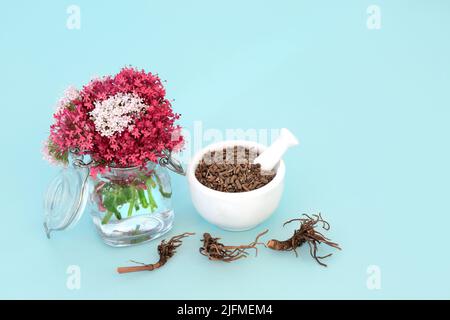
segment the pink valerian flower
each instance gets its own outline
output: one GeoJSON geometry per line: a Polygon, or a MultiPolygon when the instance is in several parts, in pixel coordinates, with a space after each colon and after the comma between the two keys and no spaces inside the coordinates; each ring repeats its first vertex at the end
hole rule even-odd
{"type": "Polygon", "coordinates": [[[103,167],[93,167],[89,169],[89,175],[94,179],[96,179],[98,174],[102,174],[105,173],[106,169],[103,167]]]}
{"type": "Polygon", "coordinates": [[[179,134],[174,136],[174,132],[182,130],[174,123],[180,116],[173,112],[170,102],[165,96],[166,92],[159,78],[155,75],[131,68],[123,68],[115,77],[107,76],[100,79],[93,80],[79,92],[79,97],[71,101],[73,108],[65,108],[60,112],[54,114],[55,121],[50,130],[50,139],[61,153],[77,148],[81,154],[87,154],[94,160],[98,167],[104,168],[108,166],[128,167],[133,166],[144,166],[148,161],[157,162],[165,150],[171,152],[179,149],[185,139],[179,134]],[[116,105],[118,110],[113,106],[116,101],[124,102],[116,105]],[[105,121],[109,123],[108,128],[101,124],[105,121]]]}
{"type": "Polygon", "coordinates": [[[68,106],[71,102],[79,97],[79,91],[73,86],[69,86],[69,87],[65,89],[63,96],[60,99],[56,105],[56,111],[54,112],[58,113],[68,106]]]}
{"type": "Polygon", "coordinates": [[[41,151],[43,159],[48,162],[52,165],[62,165],[66,167],[68,163],[68,154],[64,152],[60,152],[58,148],[52,142],[49,138],[43,142],[41,151]]]}
{"type": "Polygon", "coordinates": [[[171,140],[176,142],[178,143],[174,145],[172,151],[176,153],[182,151],[185,145],[185,141],[183,138],[182,133],[182,129],[181,127],[177,127],[172,133],[171,140]]]}
{"type": "Polygon", "coordinates": [[[50,153],[48,144],[48,140],[45,140],[43,143],[41,152],[42,154],[43,159],[53,165],[57,165],[58,163],[58,162],[50,153]]]}

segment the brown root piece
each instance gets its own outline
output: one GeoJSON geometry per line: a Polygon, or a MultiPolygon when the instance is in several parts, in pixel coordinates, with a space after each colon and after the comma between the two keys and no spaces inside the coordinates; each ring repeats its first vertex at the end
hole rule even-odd
{"type": "Polygon", "coordinates": [[[256,256],[258,252],[257,245],[261,245],[265,246],[265,243],[258,242],[260,237],[267,233],[269,231],[265,229],[265,231],[259,234],[253,242],[247,245],[233,246],[226,246],[218,241],[221,238],[214,238],[208,233],[204,233],[203,238],[203,245],[199,250],[202,255],[207,256],[211,260],[218,260],[226,262],[231,262],[243,258],[247,257],[248,253],[247,249],[255,249],[256,256]]]}
{"type": "Polygon", "coordinates": [[[173,237],[168,241],[162,240],[162,242],[158,245],[159,261],[153,264],[144,264],[139,262],[131,261],[141,266],[124,267],[120,267],[117,269],[118,273],[126,273],[142,271],[151,271],[159,268],[165,265],[170,258],[176,253],[176,250],[182,243],[181,239],[196,234],[187,232],[173,237]]]}
{"type": "Polygon", "coordinates": [[[326,232],[330,229],[329,223],[322,218],[321,214],[310,216],[304,214],[305,218],[292,219],[284,223],[283,226],[294,221],[300,221],[300,228],[294,231],[294,235],[290,238],[284,241],[281,241],[273,239],[268,242],[267,245],[270,249],[281,251],[293,251],[298,256],[296,249],[305,243],[307,243],[309,247],[310,255],[321,265],[326,267],[327,265],[321,261],[321,260],[333,255],[329,254],[324,256],[317,256],[318,244],[323,243],[334,248],[341,250],[338,244],[333,242],[315,229],[319,223],[326,232]]]}

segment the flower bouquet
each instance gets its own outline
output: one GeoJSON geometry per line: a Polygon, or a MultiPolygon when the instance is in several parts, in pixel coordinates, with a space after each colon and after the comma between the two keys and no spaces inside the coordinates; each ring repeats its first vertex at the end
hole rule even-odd
{"type": "Polygon", "coordinates": [[[165,89],[159,77],[153,74],[127,67],[114,76],[108,76],[93,80],[80,90],[69,88],[58,104],[50,130],[50,135],[44,146],[44,157],[51,162],[66,166],[76,164],[80,169],[85,167],[89,170],[91,190],[89,194],[89,201],[96,226],[107,243],[114,245],[125,245],[153,238],[167,231],[171,227],[173,214],[170,202],[171,195],[170,180],[166,170],[158,164],[161,158],[166,159],[173,152],[180,151],[184,142],[181,132],[181,127],[175,124],[180,115],[173,112],[170,101],[166,97],[165,89]]]}

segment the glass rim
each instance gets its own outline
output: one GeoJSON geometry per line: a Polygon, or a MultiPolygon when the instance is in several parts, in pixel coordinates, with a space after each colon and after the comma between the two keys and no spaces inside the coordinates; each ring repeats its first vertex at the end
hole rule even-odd
{"type": "Polygon", "coordinates": [[[141,165],[136,166],[122,167],[108,166],[106,167],[112,170],[121,172],[126,171],[131,171],[138,170],[142,168],[146,168],[150,166],[152,168],[156,167],[159,164],[151,161],[148,161],[145,166],[139,166],[141,165]]]}

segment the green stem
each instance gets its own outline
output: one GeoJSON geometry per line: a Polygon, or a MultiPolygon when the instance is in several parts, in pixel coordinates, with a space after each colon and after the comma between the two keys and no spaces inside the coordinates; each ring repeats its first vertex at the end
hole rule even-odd
{"type": "Polygon", "coordinates": [[[165,198],[171,198],[172,194],[172,192],[166,192],[163,190],[162,183],[159,177],[155,174],[156,179],[159,187],[159,191],[161,195],[165,198]]]}
{"type": "Polygon", "coordinates": [[[154,185],[154,183],[152,179],[150,177],[146,182],[148,198],[149,198],[151,212],[153,213],[157,208],[158,207],[156,202],[153,196],[152,191],[152,181],[154,185]]]}
{"type": "MultiPolygon", "coordinates": [[[[113,197],[114,200],[111,203],[107,202],[104,203],[105,208],[110,212],[115,215],[115,217],[119,220],[121,220],[121,215],[119,211],[117,210],[115,200],[113,197]]],[[[106,220],[109,221],[109,218],[106,220]]]]}
{"type": "Polygon", "coordinates": [[[116,218],[116,219],[121,220],[122,218],[120,212],[116,209],[118,208],[114,208],[114,210],[112,210],[116,218]]]}
{"type": "Polygon", "coordinates": [[[121,220],[122,219],[121,214],[118,210],[118,205],[119,207],[118,201],[118,197],[116,194],[114,202],[114,207],[111,208],[115,216],[118,220],[121,220]]]}
{"type": "Polygon", "coordinates": [[[132,213],[135,205],[136,199],[136,191],[133,187],[132,189],[132,198],[130,202],[128,211],[127,216],[130,217],[132,216],[132,213]]]}
{"type": "Polygon", "coordinates": [[[103,224],[107,224],[111,218],[113,214],[112,212],[108,210],[104,217],[103,218],[101,222],[103,224]]]}
{"type": "Polygon", "coordinates": [[[145,194],[143,190],[144,189],[137,189],[138,193],[139,199],[141,203],[144,208],[148,208],[148,203],[146,199],[145,194]]]}
{"type": "MultiPolygon", "coordinates": [[[[152,188],[155,188],[156,187],[156,183],[154,181],[151,176],[149,177],[148,178],[146,182],[148,187],[149,184],[152,188]]],[[[155,177],[157,177],[156,175],[155,173],[155,177]]]]}

